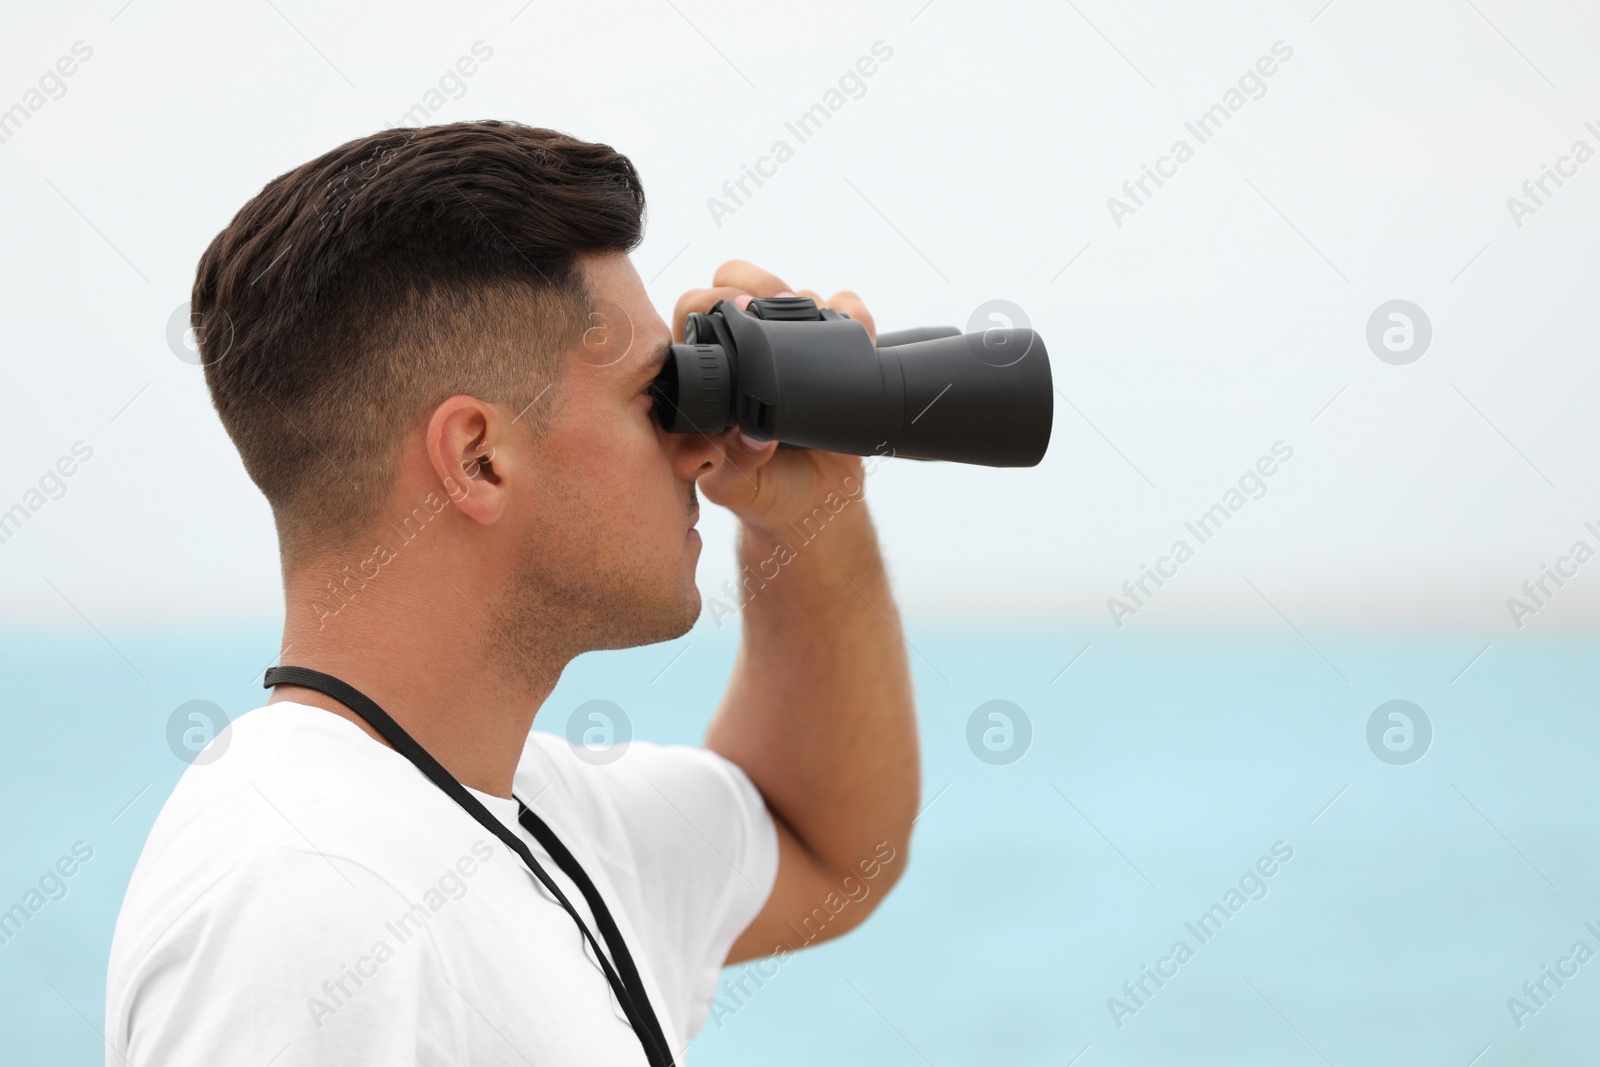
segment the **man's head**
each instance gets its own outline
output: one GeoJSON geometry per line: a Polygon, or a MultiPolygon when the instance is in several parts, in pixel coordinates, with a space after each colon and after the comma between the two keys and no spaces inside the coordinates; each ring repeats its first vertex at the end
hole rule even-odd
{"type": "MultiPolygon", "coordinates": [[[[191,303],[212,402],[277,520],[287,586],[327,572],[336,608],[351,607],[390,573],[437,574],[490,600],[486,618],[511,652],[550,638],[550,627],[577,650],[667,639],[691,626],[700,606],[692,575],[699,539],[684,537],[695,510],[693,479],[721,461],[711,441],[661,432],[644,389],[670,337],[625,255],[641,239],[645,196],[632,163],[609,147],[507,122],[478,122],[384,132],[350,142],[273,180],[216,236],[200,262],[191,303]]],[[[317,608],[290,601],[289,616],[317,608]]]]}

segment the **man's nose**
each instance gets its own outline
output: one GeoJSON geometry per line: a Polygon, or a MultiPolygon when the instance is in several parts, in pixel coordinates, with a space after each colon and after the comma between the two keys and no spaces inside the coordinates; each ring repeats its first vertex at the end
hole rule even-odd
{"type": "Polygon", "coordinates": [[[726,447],[720,437],[702,433],[669,433],[662,431],[674,471],[683,480],[693,480],[717,470],[725,460],[726,447]]]}

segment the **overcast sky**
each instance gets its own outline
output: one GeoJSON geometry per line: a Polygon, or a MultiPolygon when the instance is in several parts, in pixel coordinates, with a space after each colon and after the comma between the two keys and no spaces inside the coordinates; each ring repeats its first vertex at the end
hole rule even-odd
{"type": "MultiPolygon", "coordinates": [[[[116,1],[8,10],[0,40],[0,109],[13,108],[0,148],[4,409],[0,507],[44,501],[0,548],[0,591],[13,624],[260,619],[282,611],[270,516],[211,410],[198,369],[176,356],[168,335],[206,243],[266,181],[327,149],[425,110],[433,123],[495,116],[612,143],[638,163],[650,197],[649,234],[634,259],[662,313],[729,256],[756,260],[803,288],[858,290],[885,328],[967,321],[985,300],[1013,300],[1047,341],[1058,394],[1052,448],[1039,468],[1007,471],[904,462],[883,465],[868,487],[900,598],[914,618],[1023,617],[1114,629],[1106,601],[1185,539],[1194,552],[1125,624],[1460,626],[1508,635],[1586,626],[1600,603],[1600,559],[1579,567],[1517,631],[1506,602],[1581,539],[1598,550],[1596,326],[1600,162],[1573,147],[1600,150],[1600,21],[1589,5],[1475,0],[1190,4],[904,2],[778,6],[683,0],[611,4],[393,4],[379,15],[293,0],[232,4],[116,1]],[[1368,341],[1368,320],[1395,299],[1420,307],[1432,332],[1425,351],[1414,348],[1380,359],[1368,341]],[[1185,530],[1276,446],[1292,452],[1207,542],[1185,530]],[[29,493],[77,444],[82,455],[58,500],[29,493]],[[722,186],[758,164],[771,176],[735,205],[722,186]],[[817,103],[834,109],[803,144],[786,125],[817,103]],[[1228,117],[1190,129],[1215,104],[1228,117]],[[450,74],[477,47],[474,74],[450,74]],[[793,155],[763,163],[780,139],[793,155]]],[[[700,587],[710,596],[732,572],[732,523],[708,506],[700,587]]]]}

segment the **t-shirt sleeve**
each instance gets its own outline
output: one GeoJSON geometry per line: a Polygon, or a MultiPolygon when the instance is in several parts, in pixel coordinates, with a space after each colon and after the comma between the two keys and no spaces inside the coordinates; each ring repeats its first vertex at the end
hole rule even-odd
{"type": "Polygon", "coordinates": [[[406,906],[406,900],[386,881],[358,863],[291,847],[276,847],[233,868],[191,900],[173,902],[178,912],[139,952],[119,986],[109,991],[115,1021],[111,1035],[123,1052],[107,1062],[196,1067],[272,1060],[274,1067],[336,1064],[358,1067],[398,1064],[443,1065],[458,1062],[460,1027],[438,1026],[451,1014],[419,1008],[453,1001],[435,946],[427,935],[401,941],[384,920],[406,906]]]}
{"type": "MultiPolygon", "coordinates": [[[[607,803],[588,813],[596,852],[612,865],[620,891],[631,884],[635,914],[633,918],[664,987],[685,1040],[692,1037],[706,1020],[729,950],[765,904],[777,877],[778,849],[776,828],[761,793],[740,767],[708,749],[679,745],[663,745],[634,741],[616,762],[598,768],[569,759],[558,760],[602,791],[607,803]]],[[[564,739],[555,742],[571,756],[564,739]]]]}

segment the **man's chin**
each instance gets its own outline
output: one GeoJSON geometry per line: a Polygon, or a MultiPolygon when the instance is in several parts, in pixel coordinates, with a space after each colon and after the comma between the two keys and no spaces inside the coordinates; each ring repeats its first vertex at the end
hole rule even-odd
{"type": "Polygon", "coordinates": [[[675,597],[659,606],[658,610],[646,612],[636,610],[643,605],[635,605],[635,612],[631,618],[631,625],[620,627],[602,647],[613,649],[630,648],[671,641],[689,632],[698,620],[702,606],[701,593],[690,581],[675,597]]]}
{"type": "Polygon", "coordinates": [[[698,620],[702,609],[702,597],[698,588],[691,579],[679,600],[677,618],[669,634],[659,639],[663,641],[672,640],[690,631],[698,620]]]}
{"type": "Polygon", "coordinates": [[[505,657],[518,661],[544,656],[570,658],[592,651],[624,649],[671,641],[692,630],[702,611],[702,596],[694,581],[694,566],[681,566],[665,581],[660,570],[645,574],[631,568],[586,576],[579,565],[552,576],[527,565],[508,585],[491,612],[493,631],[505,657]]]}

